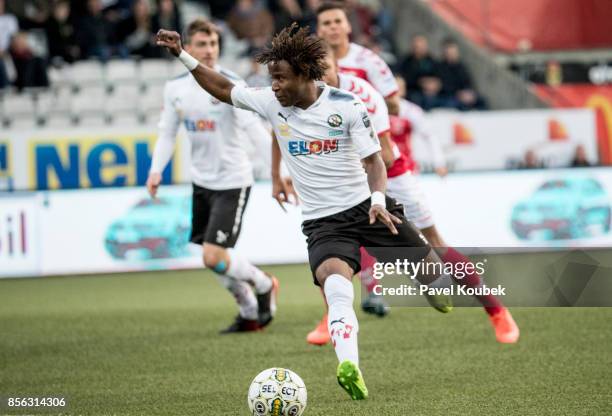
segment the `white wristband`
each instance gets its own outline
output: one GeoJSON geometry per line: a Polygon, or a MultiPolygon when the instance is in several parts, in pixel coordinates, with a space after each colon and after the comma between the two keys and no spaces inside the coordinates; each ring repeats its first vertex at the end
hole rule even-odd
{"type": "Polygon", "coordinates": [[[190,72],[197,68],[199,64],[198,60],[193,57],[188,53],[184,50],[183,49],[178,57],[178,58],[187,68],[190,72]]]}
{"type": "Polygon", "coordinates": [[[384,208],[386,208],[386,200],[385,196],[382,192],[376,191],[371,194],[371,205],[379,205],[383,207],[384,208]]]}

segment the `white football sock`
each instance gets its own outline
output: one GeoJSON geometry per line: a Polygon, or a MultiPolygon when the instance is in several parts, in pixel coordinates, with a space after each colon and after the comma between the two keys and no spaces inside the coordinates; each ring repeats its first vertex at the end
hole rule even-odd
{"type": "Polygon", "coordinates": [[[228,250],[228,254],[230,259],[229,266],[226,272],[227,275],[241,281],[251,282],[253,285],[257,294],[262,294],[268,292],[272,286],[272,280],[264,273],[259,269],[251,264],[247,259],[243,257],[234,250],[228,250]]]}
{"type": "Polygon", "coordinates": [[[256,297],[249,283],[237,280],[226,275],[215,274],[217,279],[234,297],[239,307],[240,316],[245,319],[254,320],[258,318],[258,305],[256,297]]]}
{"type": "Polygon", "coordinates": [[[353,307],[354,292],[352,283],[344,277],[338,274],[333,274],[326,278],[324,286],[324,291],[328,305],[328,328],[339,362],[349,360],[358,366],[358,344],[357,340],[358,326],[358,322],[353,307]]]}

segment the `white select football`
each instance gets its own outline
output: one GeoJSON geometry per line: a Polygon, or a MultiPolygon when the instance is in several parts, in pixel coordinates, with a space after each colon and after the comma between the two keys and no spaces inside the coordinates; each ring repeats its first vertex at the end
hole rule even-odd
{"type": "Polygon", "coordinates": [[[290,370],[282,368],[270,368],[259,373],[254,379],[250,386],[247,401],[252,416],[301,416],[306,408],[307,400],[307,392],[306,387],[303,381],[297,374],[290,370]]]}

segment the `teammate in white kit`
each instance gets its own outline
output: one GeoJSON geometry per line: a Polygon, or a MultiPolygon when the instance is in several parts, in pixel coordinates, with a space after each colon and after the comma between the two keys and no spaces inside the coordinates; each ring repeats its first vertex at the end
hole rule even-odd
{"type": "MultiPolygon", "coordinates": [[[[182,61],[205,90],[223,102],[254,111],[271,122],[277,139],[273,144],[273,186],[277,199],[286,200],[287,196],[279,171],[281,154],[287,166],[301,201],[304,220],[301,228],[307,237],[310,266],[316,283],[323,287],[329,306],[329,329],[339,362],[337,373],[338,382],[353,399],[365,399],[369,395],[359,368],[357,341],[358,324],[352,304],[354,296],[351,278],[359,269],[359,246],[379,248],[374,254],[382,261],[394,261],[399,258],[389,254],[392,248],[402,249],[402,258],[411,261],[423,260],[439,264],[439,259],[421,234],[404,218],[401,205],[384,195],[386,180],[385,166],[380,156],[380,146],[366,109],[358,96],[315,82],[323,77],[326,52],[320,41],[308,35],[307,29],[296,30],[295,24],[274,36],[271,46],[258,55],[258,63],[267,64],[272,81],[272,88],[249,88],[234,84],[220,74],[202,65],[181,48],[180,34],[160,29],[157,36],[157,44],[165,47],[182,61]]],[[[438,285],[438,275],[418,275],[418,279],[424,284],[438,285]]]]}
{"type": "MultiPolygon", "coordinates": [[[[277,280],[258,269],[233,249],[240,234],[243,213],[247,204],[253,179],[252,167],[245,150],[243,135],[248,135],[254,140],[261,136],[269,138],[269,133],[257,116],[251,112],[237,109],[222,102],[201,89],[192,75],[188,73],[166,83],[164,94],[164,105],[159,126],[159,135],[154,151],[147,187],[151,196],[155,197],[161,181],[161,174],[173,154],[176,137],[180,124],[185,126],[191,145],[191,173],[193,185],[191,242],[203,245],[203,263],[216,272],[219,281],[233,294],[239,307],[239,313],[234,322],[221,333],[255,331],[268,325],[273,317],[276,307],[277,280]]],[[[188,26],[185,35],[185,48],[202,63],[229,78],[238,85],[246,85],[239,77],[217,65],[219,53],[219,36],[215,25],[203,20],[196,20],[188,26]]]]}
{"type": "Polygon", "coordinates": [[[351,42],[349,37],[352,31],[343,4],[338,2],[325,2],[317,8],[317,35],[326,40],[333,49],[340,72],[350,74],[368,81],[376,90],[382,94],[387,105],[389,114],[399,114],[399,104],[398,87],[392,72],[386,63],[374,52],[360,45],[351,42]]]}

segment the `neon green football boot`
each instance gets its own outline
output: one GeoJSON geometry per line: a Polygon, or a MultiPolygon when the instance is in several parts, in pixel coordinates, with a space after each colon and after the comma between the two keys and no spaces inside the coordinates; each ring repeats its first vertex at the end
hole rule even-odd
{"type": "Polygon", "coordinates": [[[339,364],[337,371],[337,376],[338,382],[343,389],[350,395],[353,400],[363,400],[368,398],[368,390],[366,386],[360,370],[353,362],[346,360],[339,364]]]}
{"type": "Polygon", "coordinates": [[[451,296],[445,295],[432,295],[425,292],[424,295],[428,302],[433,308],[442,313],[450,313],[453,309],[453,304],[451,296]]]}

